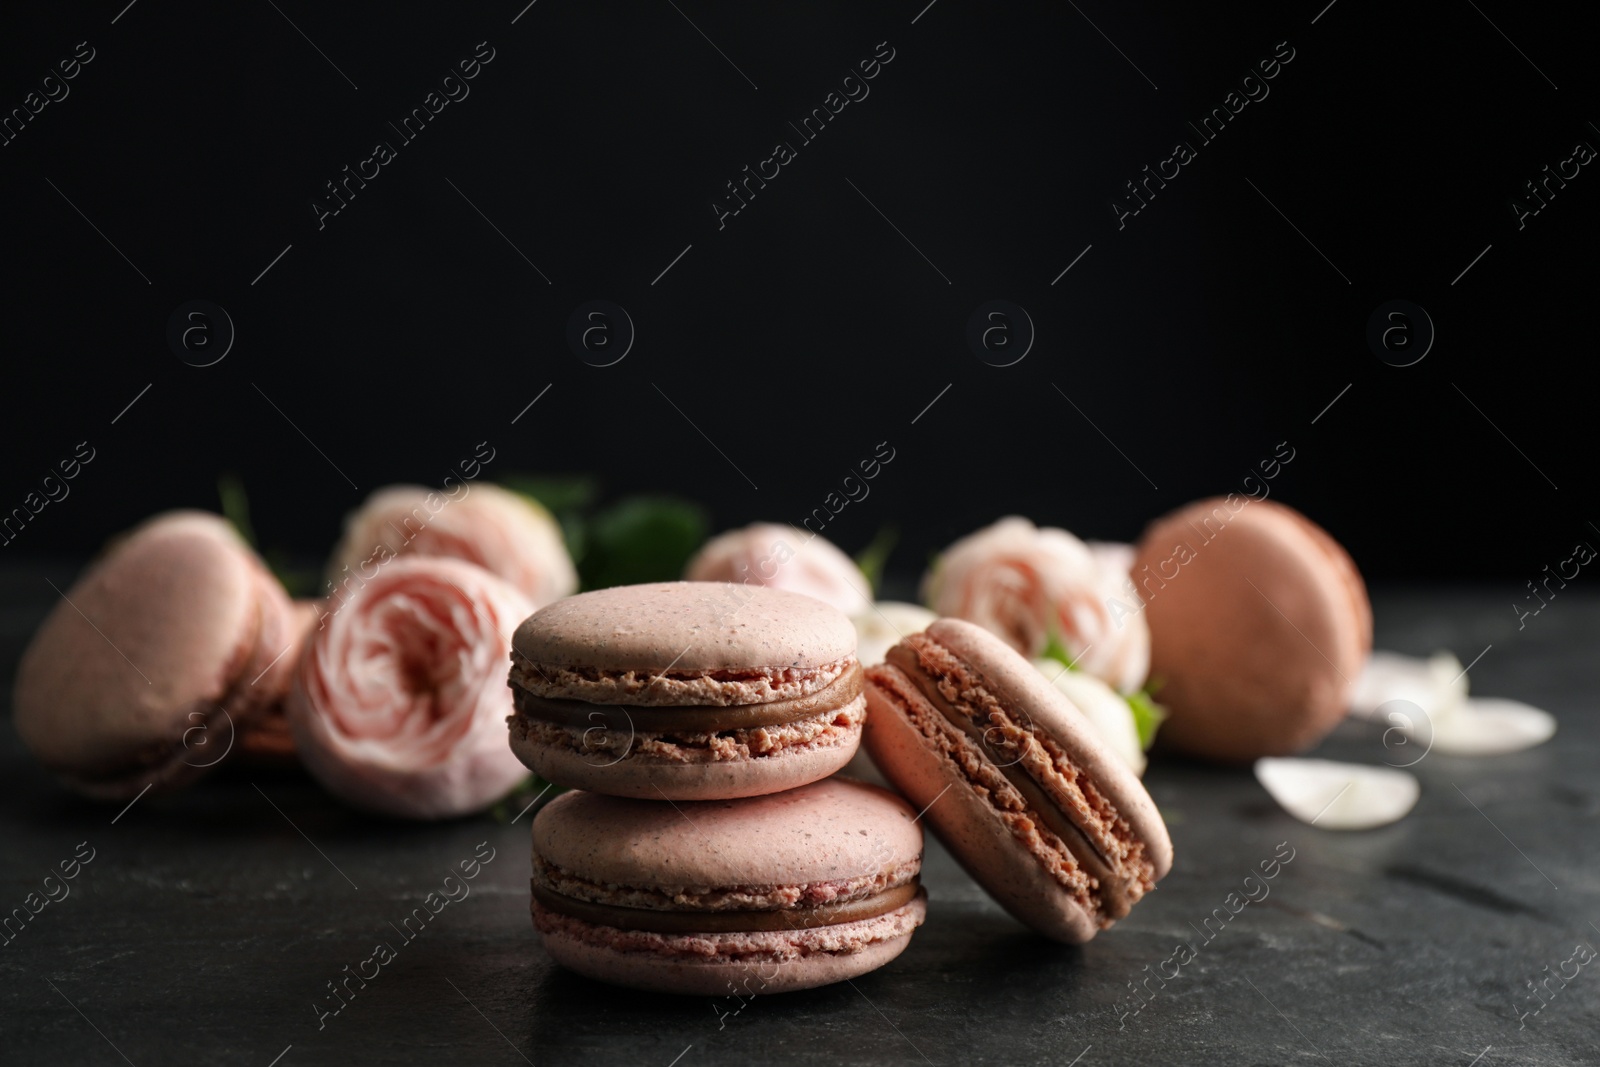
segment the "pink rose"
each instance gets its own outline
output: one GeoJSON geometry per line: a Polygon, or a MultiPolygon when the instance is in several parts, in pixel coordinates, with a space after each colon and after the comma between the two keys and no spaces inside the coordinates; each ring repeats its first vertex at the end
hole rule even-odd
{"type": "Polygon", "coordinates": [[[1072,534],[1057,528],[1038,528],[1026,519],[1009,516],[952,544],[923,579],[923,599],[940,615],[959,617],[985,627],[1031,658],[1040,657],[1053,636],[1073,658],[1074,666],[1098,677],[1125,694],[1141,687],[1149,671],[1150,642],[1148,627],[1135,602],[1130,610],[1123,587],[1128,576],[1116,568],[1114,553],[1097,554],[1072,534]]]}
{"type": "Polygon", "coordinates": [[[1129,576],[1136,558],[1136,548],[1130,544],[1117,542],[1089,541],[1084,543],[1103,569],[1118,574],[1120,580],[1129,576]]]}
{"type": "Polygon", "coordinates": [[[477,564],[515,586],[533,601],[534,610],[576,591],[578,579],[557,523],[543,508],[526,498],[488,483],[462,483],[450,492],[400,484],[375,491],[346,521],[345,532],[329,563],[329,610],[337,613],[343,601],[395,557],[414,555],[455,558],[477,564]]]}
{"type": "Polygon", "coordinates": [[[769,523],[759,523],[721,534],[708,542],[687,564],[684,576],[689,581],[716,581],[760,585],[808,595],[829,604],[854,617],[871,608],[870,582],[853,560],[826,539],[799,528],[769,523]]]}
{"type": "Polygon", "coordinates": [[[456,560],[418,556],[391,561],[338,613],[327,616],[303,656],[288,703],[289,720],[302,763],[328,790],[353,805],[388,814],[421,819],[445,818],[480,810],[509,792],[528,773],[507,745],[505,722],[514,709],[505,677],[510,650],[509,634],[535,607],[519,590],[478,566],[456,560]]]}

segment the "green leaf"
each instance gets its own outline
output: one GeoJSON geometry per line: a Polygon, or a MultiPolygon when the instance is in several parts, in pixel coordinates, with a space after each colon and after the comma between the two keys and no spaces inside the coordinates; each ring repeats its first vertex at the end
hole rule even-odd
{"type": "Polygon", "coordinates": [[[1078,669],[1075,665],[1075,657],[1061,642],[1059,632],[1052,626],[1049,631],[1046,647],[1041,654],[1043,658],[1055,660],[1069,669],[1078,669]]]}
{"type": "Polygon", "coordinates": [[[592,505],[599,492],[599,480],[587,475],[564,476],[543,476],[510,474],[499,481],[501,486],[526,498],[553,514],[561,528],[568,552],[576,564],[583,559],[587,546],[587,524],[583,513],[592,505]]]}
{"type": "Polygon", "coordinates": [[[868,545],[857,554],[855,561],[869,581],[872,592],[876,594],[880,588],[885,565],[898,539],[898,529],[891,524],[880,528],[868,545]]]}
{"type": "Polygon", "coordinates": [[[1147,684],[1141,691],[1125,697],[1134,718],[1141,748],[1147,751],[1151,746],[1158,728],[1168,714],[1164,708],[1153,699],[1153,693],[1160,688],[1160,681],[1147,684]]]}
{"type": "Polygon", "coordinates": [[[544,476],[512,474],[498,480],[504,488],[531,498],[554,514],[559,515],[569,512],[580,512],[592,506],[599,493],[599,481],[588,475],[562,476],[544,476]]]}
{"type": "Polygon", "coordinates": [[[251,548],[256,546],[256,540],[250,518],[249,502],[241,478],[232,472],[220,475],[217,482],[217,490],[222,514],[251,548]]]}
{"type": "Polygon", "coordinates": [[[565,791],[564,787],[554,786],[537,775],[530,775],[485,813],[493,820],[503,825],[508,824],[519,817],[529,804],[542,797],[546,803],[555,796],[565,791]]]}
{"type": "Polygon", "coordinates": [[[217,486],[221,512],[245,542],[261,553],[268,568],[284,587],[291,597],[314,596],[320,576],[318,571],[296,565],[285,553],[278,549],[262,550],[258,547],[250,516],[249,501],[241,478],[230,472],[219,476],[217,486]]]}
{"type": "Polygon", "coordinates": [[[652,495],[626,498],[596,514],[589,524],[586,550],[580,565],[583,589],[594,589],[645,582],[680,579],[686,562],[707,537],[710,522],[704,509],[697,504],[670,496],[652,495]]]}
{"type": "Polygon", "coordinates": [[[316,569],[297,565],[286,553],[278,549],[271,549],[264,553],[264,559],[272,573],[276,576],[290,596],[294,598],[315,597],[322,572],[316,569]]]}

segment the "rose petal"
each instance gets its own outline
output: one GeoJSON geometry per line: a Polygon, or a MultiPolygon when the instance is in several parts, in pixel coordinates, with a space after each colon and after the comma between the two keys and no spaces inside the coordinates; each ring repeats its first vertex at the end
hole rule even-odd
{"type": "Polygon", "coordinates": [[[919,605],[901,602],[883,601],[852,619],[857,633],[857,658],[863,667],[872,666],[883,662],[889,649],[904,637],[921,631],[938,618],[935,613],[919,605]]]}
{"type": "Polygon", "coordinates": [[[1420,794],[1420,782],[1408,772],[1396,769],[1315,759],[1262,758],[1253,765],[1256,778],[1279,805],[1298,820],[1327,829],[1369,829],[1393,823],[1412,810],[1420,794]]]}
{"type": "Polygon", "coordinates": [[[1086,545],[1096,560],[1104,570],[1125,575],[1131,572],[1136,558],[1136,547],[1130,544],[1117,542],[1087,541],[1086,545]]]}
{"type": "Polygon", "coordinates": [[[1147,765],[1147,759],[1141,747],[1136,723],[1127,701],[1099,679],[1087,673],[1066,669],[1059,661],[1051,659],[1036,659],[1033,664],[1058,690],[1065,694],[1091,724],[1102,741],[1138,774],[1143,775],[1147,765]]]}
{"type": "Polygon", "coordinates": [[[1433,749],[1449,755],[1476,756],[1510,753],[1532,747],[1551,739],[1556,729],[1556,720],[1549,712],[1506,698],[1469,698],[1455,713],[1434,721],[1433,749]]]}
{"type": "Polygon", "coordinates": [[[1352,690],[1350,714],[1358,718],[1386,721],[1388,716],[1380,710],[1385,704],[1400,700],[1411,702],[1429,716],[1435,718],[1453,711],[1466,696],[1468,682],[1459,660],[1446,651],[1425,659],[1384,651],[1374,651],[1352,690]]]}
{"type": "Polygon", "coordinates": [[[1422,744],[1421,754],[1402,766],[1410,766],[1433,749],[1449,755],[1476,756],[1509,753],[1538,745],[1553,736],[1557,723],[1549,713],[1520,702],[1496,698],[1467,698],[1468,679],[1458,660],[1449,653],[1439,653],[1426,660],[1387,652],[1375,652],[1354,688],[1351,716],[1389,724],[1383,738],[1386,749],[1416,741],[1422,744]]]}

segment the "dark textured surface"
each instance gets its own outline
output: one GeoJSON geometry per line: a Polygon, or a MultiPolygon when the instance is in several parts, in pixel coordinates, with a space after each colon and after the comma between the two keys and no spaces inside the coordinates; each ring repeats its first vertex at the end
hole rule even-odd
{"type": "MultiPolygon", "coordinates": [[[[1275,807],[1248,773],[1157,760],[1146,778],[1176,842],[1173,874],[1121,925],[1080,949],[1038,941],[997,910],[936,844],[928,852],[929,920],[897,963],[850,985],[745,1001],[650,996],[608,988],[557,970],[544,958],[527,916],[527,816],[510,826],[484,818],[428,827],[383,822],[345,810],[305,779],[225,773],[176,798],[143,798],[125,813],[70,798],[24,756],[7,721],[0,731],[0,899],[8,910],[40,887],[48,870],[86,840],[96,851],[64,900],[46,906],[0,954],[0,1059],[9,1064],[231,1064],[480,1063],[696,1065],[766,1063],[1103,1064],[1304,1062],[1497,1065],[1596,1063],[1600,968],[1588,966],[1520,1030],[1514,1003],[1582,940],[1600,945],[1596,767],[1600,736],[1592,706],[1600,601],[1569,590],[1518,633],[1504,590],[1404,591],[1378,597],[1379,645],[1416,654],[1447,646],[1466,662],[1493,644],[1471,672],[1476,692],[1517,697],[1552,710],[1562,723],[1554,742],[1521,754],[1472,761],[1431,754],[1416,766],[1424,794],[1411,817],[1369,833],[1329,833],[1297,823],[1275,807]],[[1264,901],[1249,905],[1207,944],[1195,929],[1281,841],[1295,850],[1264,901]],[[392,928],[485,840],[496,858],[408,945],[392,928]],[[1198,958],[1120,1030],[1118,1002],[1183,940],[1198,946],[1198,958]],[[369,956],[380,940],[399,953],[339,1015],[317,1022],[327,983],[369,956]]],[[[4,664],[11,664],[41,606],[36,575],[5,576],[4,664]]],[[[1377,729],[1346,724],[1321,754],[1371,763],[1409,761],[1415,754],[1384,750],[1377,729]]]]}

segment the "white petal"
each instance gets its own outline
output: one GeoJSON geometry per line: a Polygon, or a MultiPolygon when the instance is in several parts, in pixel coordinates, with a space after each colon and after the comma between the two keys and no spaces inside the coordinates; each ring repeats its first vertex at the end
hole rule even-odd
{"type": "Polygon", "coordinates": [[[1393,823],[1409,812],[1420,796],[1420,784],[1414,776],[1402,770],[1314,759],[1262,758],[1253,767],[1258,781],[1286,811],[1301,821],[1327,829],[1369,829],[1393,823]]]}
{"type": "Polygon", "coordinates": [[[1545,711],[1517,701],[1497,698],[1470,698],[1456,713],[1436,720],[1433,729],[1433,748],[1441,753],[1467,756],[1500,754],[1518,751],[1541,744],[1555,734],[1556,724],[1554,717],[1545,711]]]}
{"type": "Polygon", "coordinates": [[[1435,720],[1454,711],[1467,694],[1467,679],[1459,661],[1448,652],[1441,652],[1426,660],[1379,650],[1374,652],[1352,690],[1350,713],[1356,717],[1389,722],[1384,705],[1394,701],[1409,701],[1435,720]]]}
{"type": "Polygon", "coordinates": [[[1063,692],[1089,721],[1103,742],[1138,774],[1142,775],[1148,762],[1140,746],[1136,722],[1127,701],[1100,679],[1084,672],[1065,669],[1061,663],[1052,659],[1037,659],[1033,664],[1059,691],[1063,692]]]}
{"type": "Polygon", "coordinates": [[[938,618],[935,613],[919,605],[900,602],[885,601],[877,603],[875,607],[853,618],[857,634],[857,657],[863,668],[883,662],[888,650],[904,637],[921,631],[938,618]]]}
{"type": "Polygon", "coordinates": [[[1402,760],[1388,762],[1395,767],[1409,767],[1434,750],[1450,755],[1479,756],[1519,751],[1542,743],[1552,737],[1557,723],[1548,713],[1517,701],[1467,697],[1467,678],[1458,660],[1448,653],[1439,653],[1427,660],[1380,651],[1374,653],[1353,690],[1351,715],[1387,725],[1382,744],[1402,760]]]}

